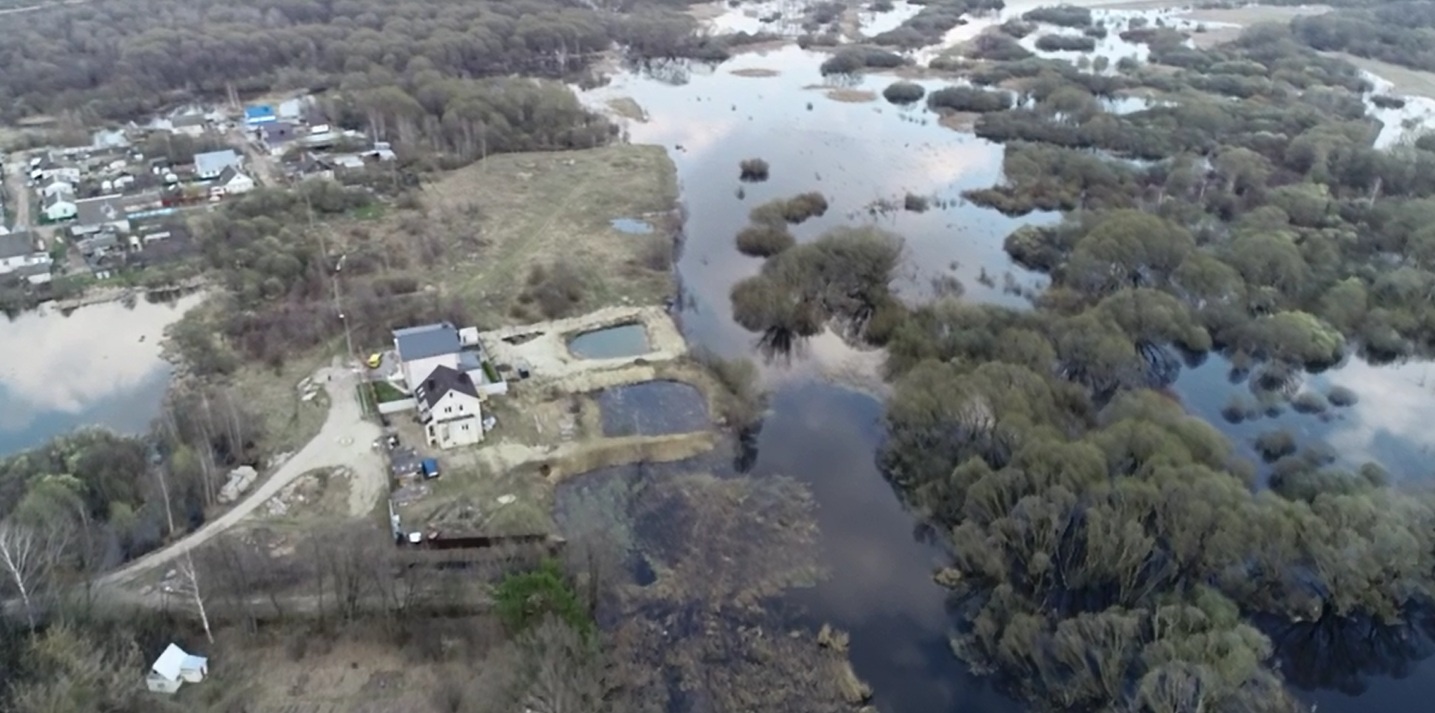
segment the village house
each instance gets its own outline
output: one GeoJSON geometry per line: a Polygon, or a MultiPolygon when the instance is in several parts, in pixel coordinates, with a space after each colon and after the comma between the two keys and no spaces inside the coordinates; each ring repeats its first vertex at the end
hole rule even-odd
{"type": "Polygon", "coordinates": [[[398,329],[393,332],[396,353],[400,362],[402,375],[410,393],[415,393],[419,385],[423,383],[436,368],[444,366],[454,370],[458,369],[461,347],[458,330],[450,323],[437,323],[428,325],[398,329]]]}
{"type": "Polygon", "coordinates": [[[226,168],[240,168],[242,161],[241,157],[232,149],[219,150],[195,155],[194,160],[196,178],[203,180],[209,180],[217,178],[223,173],[226,168]]]}
{"type": "Polygon", "coordinates": [[[36,235],[26,230],[0,235],[0,275],[23,277],[32,283],[37,284],[48,280],[49,271],[52,260],[50,255],[39,248],[39,243],[36,235]],[[40,277],[39,272],[43,272],[44,278],[40,277]]]}
{"type": "Polygon", "coordinates": [[[55,179],[46,184],[40,191],[43,197],[48,198],[58,194],[73,194],[76,192],[74,183],[58,179],[55,179]]]}
{"type": "Polygon", "coordinates": [[[300,139],[308,135],[308,131],[305,127],[286,121],[279,121],[261,125],[256,132],[259,141],[270,154],[274,156],[282,155],[290,146],[300,139]]]}
{"type": "Polygon", "coordinates": [[[207,658],[189,654],[172,642],[153,664],[146,678],[146,686],[151,692],[174,694],[185,683],[199,683],[208,675],[207,658]]]}
{"type": "Polygon", "coordinates": [[[239,195],[255,189],[255,182],[245,174],[231,166],[226,168],[209,186],[209,196],[214,197],[222,197],[228,195],[239,195]]]}
{"type": "Polygon", "coordinates": [[[52,223],[75,218],[77,214],[78,207],[72,191],[58,191],[53,193],[47,193],[42,200],[42,212],[46,222],[52,223]]]}
{"type": "Polygon", "coordinates": [[[76,225],[71,228],[72,234],[79,235],[97,233],[104,229],[110,229],[126,233],[130,230],[130,222],[125,209],[125,196],[113,194],[76,201],[76,225]]]}
{"type": "Polygon", "coordinates": [[[200,113],[187,113],[173,117],[170,122],[170,132],[177,135],[183,135],[197,138],[205,134],[208,128],[206,117],[200,113]]]}
{"type": "Polygon", "coordinates": [[[255,128],[265,124],[274,122],[278,120],[274,110],[271,106],[265,105],[257,105],[244,108],[244,118],[246,126],[250,128],[255,128]]]}
{"type": "Polygon", "coordinates": [[[484,395],[507,394],[507,382],[500,377],[491,365],[485,368],[486,356],[478,340],[476,328],[459,329],[446,322],[395,330],[393,334],[396,354],[400,365],[400,373],[409,393],[416,394],[419,387],[436,368],[443,367],[468,375],[479,392],[484,395]]]}
{"type": "Polygon", "coordinates": [[[479,443],[483,438],[481,400],[478,390],[469,374],[441,365],[432,370],[413,392],[418,405],[420,421],[424,426],[427,441],[430,446],[448,448],[479,443]]]}
{"type": "Polygon", "coordinates": [[[60,181],[75,185],[81,181],[81,172],[79,168],[75,166],[65,165],[53,165],[49,167],[39,169],[39,182],[48,182],[60,181]]]}

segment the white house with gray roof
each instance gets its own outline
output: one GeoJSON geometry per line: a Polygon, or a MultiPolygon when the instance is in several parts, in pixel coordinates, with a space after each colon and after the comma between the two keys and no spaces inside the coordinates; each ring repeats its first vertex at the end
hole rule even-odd
{"type": "Polygon", "coordinates": [[[204,180],[214,179],[219,177],[227,167],[238,169],[242,166],[242,159],[232,148],[218,151],[196,154],[194,158],[197,177],[204,180]]]}
{"type": "Polygon", "coordinates": [[[106,228],[111,228],[120,232],[129,232],[130,226],[125,197],[118,194],[76,200],[76,226],[71,229],[73,234],[90,234],[106,228]]]}
{"type": "Polygon", "coordinates": [[[52,259],[48,253],[40,249],[36,234],[26,231],[17,231],[0,236],[0,276],[21,276],[33,284],[48,281],[52,259]]]}
{"type": "Polygon", "coordinates": [[[399,363],[399,373],[408,392],[417,396],[420,387],[440,366],[466,375],[481,396],[506,394],[508,389],[505,381],[491,364],[486,368],[487,355],[477,340],[475,329],[458,330],[454,325],[445,322],[394,330],[395,354],[399,363]]]}
{"type": "Polygon", "coordinates": [[[410,393],[414,393],[436,368],[443,366],[458,371],[461,347],[458,330],[451,324],[445,322],[394,330],[394,343],[404,379],[410,393]]]}
{"type": "Polygon", "coordinates": [[[429,445],[447,448],[478,443],[483,439],[481,398],[471,375],[440,364],[413,390],[419,411],[419,417],[425,428],[426,439],[429,445]]]}
{"type": "Polygon", "coordinates": [[[69,191],[57,191],[50,193],[46,193],[42,200],[42,212],[46,221],[52,223],[75,218],[79,209],[73,193],[69,191]]]}

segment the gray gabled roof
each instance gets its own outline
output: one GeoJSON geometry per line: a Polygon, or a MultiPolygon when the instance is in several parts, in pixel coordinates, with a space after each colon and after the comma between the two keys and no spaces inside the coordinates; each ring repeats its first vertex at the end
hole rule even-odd
{"type": "Polygon", "coordinates": [[[219,174],[226,166],[237,166],[240,161],[238,154],[232,149],[223,150],[197,154],[194,158],[196,172],[201,175],[219,174]]]}
{"type": "Polygon", "coordinates": [[[176,128],[195,127],[204,126],[206,122],[205,115],[198,113],[185,114],[172,118],[172,125],[176,128]]]}
{"type": "Polygon", "coordinates": [[[431,373],[415,390],[415,397],[431,409],[446,395],[451,392],[457,392],[478,398],[477,389],[469,375],[446,366],[438,366],[431,373]]]}
{"type": "Polygon", "coordinates": [[[95,226],[125,220],[127,215],[124,209],[124,197],[118,194],[80,200],[76,201],[77,223],[83,226],[95,226]]]}
{"type": "Polygon", "coordinates": [[[411,361],[439,355],[459,352],[461,347],[457,329],[451,324],[446,322],[394,330],[394,339],[401,361],[411,361]]]}
{"type": "Polygon", "coordinates": [[[0,259],[18,257],[31,254],[36,252],[34,235],[29,232],[22,231],[0,235],[0,259]]]}

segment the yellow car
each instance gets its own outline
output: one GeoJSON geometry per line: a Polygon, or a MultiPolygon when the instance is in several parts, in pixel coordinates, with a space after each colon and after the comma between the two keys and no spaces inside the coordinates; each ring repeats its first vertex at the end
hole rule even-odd
{"type": "Polygon", "coordinates": [[[380,353],[373,353],[367,358],[366,363],[369,368],[376,369],[380,367],[384,356],[380,353]]]}

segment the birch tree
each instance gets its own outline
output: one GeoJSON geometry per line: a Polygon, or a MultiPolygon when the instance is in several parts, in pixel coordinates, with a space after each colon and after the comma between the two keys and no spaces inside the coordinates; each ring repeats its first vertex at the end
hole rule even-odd
{"type": "Polygon", "coordinates": [[[56,530],[42,530],[10,522],[0,522],[0,566],[6,579],[13,585],[18,595],[29,629],[33,633],[36,628],[35,600],[39,599],[49,575],[57,564],[63,551],[63,540],[56,530]]]}
{"type": "Polygon", "coordinates": [[[179,566],[180,585],[176,588],[176,592],[191,598],[199,616],[207,638],[210,643],[214,641],[201,587],[191,552],[187,551],[183,561],[179,566]]]}

